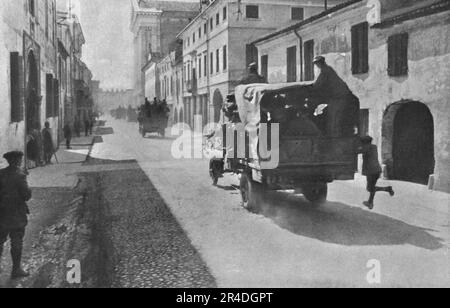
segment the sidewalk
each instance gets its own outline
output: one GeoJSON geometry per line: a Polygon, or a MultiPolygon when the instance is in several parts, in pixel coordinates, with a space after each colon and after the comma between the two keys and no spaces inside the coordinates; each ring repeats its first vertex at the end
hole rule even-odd
{"type": "Polygon", "coordinates": [[[28,182],[33,194],[32,198],[28,204],[31,213],[24,243],[23,266],[33,275],[28,279],[17,281],[10,281],[9,276],[11,269],[11,261],[9,251],[9,242],[5,246],[2,266],[3,270],[0,274],[0,287],[45,287],[52,282],[51,274],[58,265],[58,261],[65,252],[61,247],[63,246],[69,223],[76,209],[80,195],[76,188],[79,180],[78,173],[88,156],[94,142],[99,137],[91,136],[90,137],[74,138],[73,143],[73,149],[67,150],[63,144],[56,154],[59,163],[53,158],[52,165],[29,170],[28,182]]]}

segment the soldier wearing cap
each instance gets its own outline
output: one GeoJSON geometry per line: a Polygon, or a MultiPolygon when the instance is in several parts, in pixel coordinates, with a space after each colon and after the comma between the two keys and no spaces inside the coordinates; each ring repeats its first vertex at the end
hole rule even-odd
{"type": "Polygon", "coordinates": [[[338,75],[334,69],[326,63],[326,59],[322,56],[315,57],[313,62],[320,71],[320,74],[313,86],[313,90],[315,94],[323,99],[328,106],[328,113],[329,117],[328,122],[328,134],[332,136],[336,136],[353,135],[357,126],[359,114],[359,102],[358,98],[354,96],[352,92],[347,85],[338,75]]]}
{"type": "Polygon", "coordinates": [[[248,68],[248,75],[242,79],[239,83],[240,85],[257,84],[266,84],[268,83],[265,77],[260,75],[259,76],[257,63],[251,63],[248,68]]]}
{"type": "Polygon", "coordinates": [[[11,278],[16,279],[29,276],[29,274],[23,270],[21,265],[23,242],[25,234],[25,229],[28,223],[29,210],[26,202],[31,199],[31,191],[28,186],[26,175],[21,168],[24,154],[18,151],[14,151],[3,155],[10,167],[0,170],[0,262],[3,251],[3,247],[9,237],[11,244],[11,253],[13,264],[13,268],[11,278]]]}

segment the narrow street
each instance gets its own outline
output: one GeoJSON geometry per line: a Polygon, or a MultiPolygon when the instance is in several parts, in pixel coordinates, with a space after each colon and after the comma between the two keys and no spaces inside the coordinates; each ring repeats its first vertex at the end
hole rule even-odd
{"type": "Polygon", "coordinates": [[[427,191],[426,187],[408,183],[392,182],[397,191],[397,197],[377,196],[377,206],[372,213],[360,205],[367,197],[362,179],[352,182],[338,182],[330,186],[329,202],[319,208],[312,208],[303,197],[281,192],[270,195],[260,214],[252,214],[241,208],[237,176],[228,176],[219,182],[219,187],[213,187],[208,177],[208,160],[174,160],[171,154],[172,138],[164,139],[151,135],[144,139],[139,135],[136,124],[108,119],[108,125],[113,127],[115,134],[103,136],[103,143],[94,144],[91,154],[89,172],[105,168],[110,171],[101,174],[102,198],[107,198],[111,219],[108,233],[115,251],[120,257],[116,264],[113,285],[120,286],[165,286],[170,276],[177,281],[177,286],[184,286],[183,279],[203,277],[195,286],[244,287],[371,287],[366,278],[370,268],[366,267],[370,260],[379,260],[381,268],[381,287],[449,286],[449,196],[443,193],[427,191]],[[183,267],[191,273],[186,277],[183,267]],[[178,223],[171,221],[172,214],[178,223]]]}

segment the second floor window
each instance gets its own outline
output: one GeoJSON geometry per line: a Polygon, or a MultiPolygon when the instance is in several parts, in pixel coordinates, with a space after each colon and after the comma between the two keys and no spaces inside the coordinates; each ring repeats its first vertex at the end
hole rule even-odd
{"type": "Polygon", "coordinates": [[[294,46],[287,49],[287,82],[293,82],[297,81],[297,48],[298,47],[294,46]]]}
{"type": "Polygon", "coordinates": [[[223,20],[226,20],[227,18],[227,7],[224,7],[223,10],[223,20]]]}
{"type": "Polygon", "coordinates": [[[368,24],[369,23],[365,22],[352,27],[351,31],[352,39],[352,70],[353,74],[363,74],[369,72],[369,62],[368,39],[368,24]]]}
{"type": "Polygon", "coordinates": [[[220,23],[220,15],[218,12],[216,15],[216,25],[218,26],[220,23]]]}
{"type": "Polygon", "coordinates": [[[294,20],[300,21],[304,20],[304,10],[303,8],[295,7],[291,9],[291,19],[294,20]]]}
{"type": "Polygon", "coordinates": [[[226,60],[228,60],[227,57],[227,48],[226,44],[223,48],[223,69],[224,71],[227,70],[228,61],[226,60]]]}
{"type": "Polygon", "coordinates": [[[28,0],[29,4],[29,12],[34,18],[35,14],[35,0],[28,0]]]}
{"type": "Polygon", "coordinates": [[[408,33],[402,33],[389,37],[388,42],[388,72],[389,76],[404,76],[408,74],[408,47],[409,37],[408,33]]]}
{"type": "Polygon", "coordinates": [[[216,50],[216,72],[219,73],[220,71],[220,50],[218,50],[220,49],[216,50]]]}
{"type": "Polygon", "coordinates": [[[255,5],[247,5],[246,8],[246,17],[252,19],[258,19],[259,17],[259,6],[255,5]]]}

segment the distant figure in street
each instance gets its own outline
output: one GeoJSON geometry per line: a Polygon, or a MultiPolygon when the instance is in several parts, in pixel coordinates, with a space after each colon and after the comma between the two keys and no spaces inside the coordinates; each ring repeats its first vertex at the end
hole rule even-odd
{"type": "Polygon", "coordinates": [[[78,137],[78,139],[81,135],[81,123],[79,118],[77,117],[76,116],[74,123],[74,129],[76,137],[78,137]]]}
{"type": "Polygon", "coordinates": [[[70,125],[68,122],[64,127],[63,132],[64,130],[64,137],[66,140],[66,147],[67,149],[71,149],[71,148],[72,130],[70,125]]]}
{"type": "Polygon", "coordinates": [[[347,85],[338,75],[334,69],[326,63],[326,59],[322,56],[316,56],[313,61],[320,71],[320,74],[313,86],[313,91],[318,97],[322,97],[325,101],[323,102],[328,105],[328,134],[335,137],[350,135],[354,135],[357,126],[359,114],[359,100],[352,92],[347,85]]]}
{"type": "Polygon", "coordinates": [[[85,128],[85,136],[88,137],[89,135],[91,124],[90,120],[87,118],[86,117],[84,122],[85,128]]]}
{"type": "Polygon", "coordinates": [[[52,133],[49,122],[45,122],[45,127],[42,132],[43,141],[44,153],[44,158],[45,164],[51,164],[51,160],[55,152],[55,150],[53,142],[52,133]]]}
{"type": "Polygon", "coordinates": [[[13,265],[11,277],[13,279],[28,277],[30,275],[22,269],[21,261],[22,257],[23,241],[25,235],[25,231],[28,221],[29,210],[26,202],[30,200],[32,195],[31,191],[28,186],[26,175],[21,168],[24,154],[18,151],[16,152],[10,152],[4,155],[10,167],[0,170],[0,263],[4,245],[9,238],[11,242],[11,253],[13,265]]]}
{"type": "Polygon", "coordinates": [[[267,79],[263,76],[259,75],[258,70],[257,64],[255,63],[251,63],[248,68],[248,75],[242,79],[239,83],[240,85],[257,84],[268,84],[267,79]]]}
{"type": "Polygon", "coordinates": [[[369,201],[362,203],[371,210],[374,208],[374,202],[375,196],[377,192],[387,192],[393,197],[395,194],[393,187],[378,187],[377,183],[382,173],[382,169],[380,164],[378,160],[378,149],[376,145],[372,144],[373,138],[369,136],[361,138],[361,146],[359,149],[359,153],[363,155],[363,175],[367,177],[367,190],[370,194],[369,201]]]}

